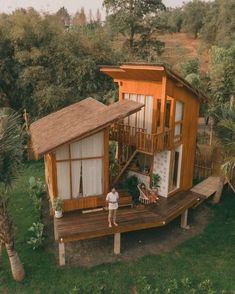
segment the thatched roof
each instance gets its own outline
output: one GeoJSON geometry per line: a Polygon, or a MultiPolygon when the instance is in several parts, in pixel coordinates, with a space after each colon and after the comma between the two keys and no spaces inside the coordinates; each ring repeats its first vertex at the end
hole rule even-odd
{"type": "Polygon", "coordinates": [[[47,153],[66,143],[68,143],[83,138],[95,133],[101,130],[115,122],[141,109],[144,105],[133,101],[125,100],[117,102],[108,106],[105,105],[92,98],[88,98],[64,108],[32,123],[30,127],[31,142],[34,153],[36,157],[47,153]]]}

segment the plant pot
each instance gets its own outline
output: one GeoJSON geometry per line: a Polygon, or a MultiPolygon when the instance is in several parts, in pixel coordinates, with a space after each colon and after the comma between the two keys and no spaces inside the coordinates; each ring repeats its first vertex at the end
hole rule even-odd
{"type": "Polygon", "coordinates": [[[63,214],[62,210],[57,210],[59,211],[55,210],[55,218],[62,218],[63,216],[63,214]]]}

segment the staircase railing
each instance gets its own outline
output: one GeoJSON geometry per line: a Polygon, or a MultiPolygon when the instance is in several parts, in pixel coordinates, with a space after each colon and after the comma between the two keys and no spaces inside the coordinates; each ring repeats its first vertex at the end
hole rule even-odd
{"type": "Polygon", "coordinates": [[[173,143],[173,129],[168,129],[161,133],[155,133],[151,134],[147,133],[146,129],[140,128],[136,128],[128,125],[122,124],[114,124],[110,130],[110,139],[120,142],[127,145],[135,146],[137,150],[144,152],[153,154],[154,152],[161,151],[165,149],[170,149],[173,143]]]}

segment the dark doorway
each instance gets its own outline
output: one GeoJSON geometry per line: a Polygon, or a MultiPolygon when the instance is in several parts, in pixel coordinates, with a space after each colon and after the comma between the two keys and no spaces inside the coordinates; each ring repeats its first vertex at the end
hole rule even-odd
{"type": "Polygon", "coordinates": [[[177,151],[175,151],[174,165],[173,180],[173,186],[177,187],[178,174],[179,160],[179,156],[181,154],[177,151]]]}

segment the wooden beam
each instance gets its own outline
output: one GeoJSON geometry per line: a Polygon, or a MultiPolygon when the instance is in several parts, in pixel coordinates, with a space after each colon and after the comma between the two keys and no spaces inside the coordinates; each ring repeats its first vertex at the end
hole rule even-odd
{"type": "Polygon", "coordinates": [[[54,216],[54,235],[55,241],[58,241],[58,234],[56,222],[56,218],[54,216]]]}
{"type": "Polygon", "coordinates": [[[60,266],[64,266],[65,264],[65,244],[62,240],[60,243],[59,241],[59,264],[60,266]]]}
{"type": "Polygon", "coordinates": [[[185,229],[189,229],[190,228],[188,224],[188,209],[186,209],[181,215],[181,228],[185,229]]]}
{"type": "Polygon", "coordinates": [[[167,77],[165,74],[162,78],[161,96],[161,106],[160,123],[160,132],[162,132],[163,134],[165,127],[165,118],[166,110],[166,106],[167,94],[166,96],[167,90],[167,77]]]}
{"type": "Polygon", "coordinates": [[[115,233],[114,236],[114,254],[118,255],[119,253],[120,255],[121,241],[121,234],[119,233],[115,233]]]}

